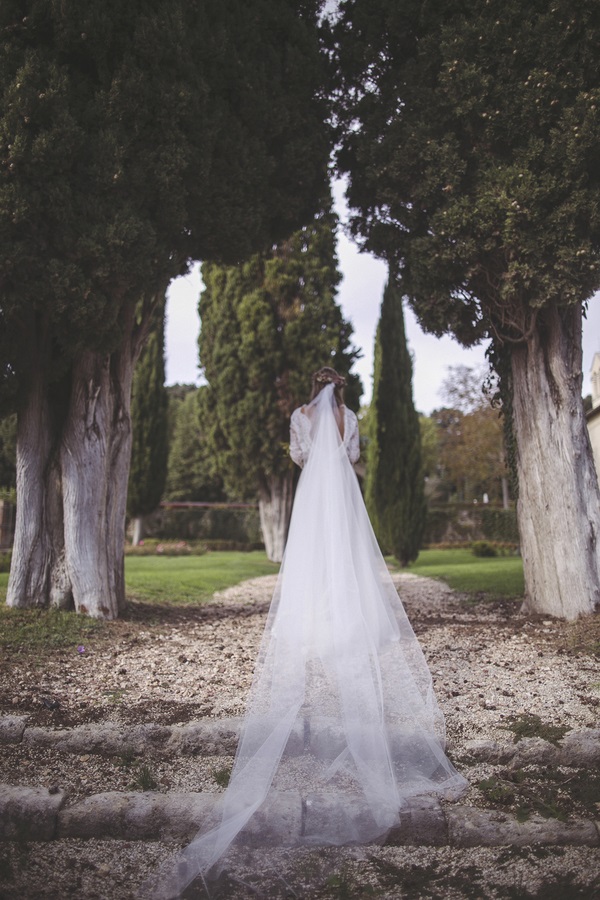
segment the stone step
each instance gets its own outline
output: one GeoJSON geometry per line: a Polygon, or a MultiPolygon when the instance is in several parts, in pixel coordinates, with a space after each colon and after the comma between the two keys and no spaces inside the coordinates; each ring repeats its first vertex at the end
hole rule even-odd
{"type": "MultiPolygon", "coordinates": [[[[63,792],[51,793],[43,788],[0,785],[0,841],[47,841],[65,838],[123,840],[191,840],[198,830],[205,828],[220,795],[208,793],[109,792],[97,794],[70,804],[63,792]]],[[[555,845],[600,847],[600,826],[592,820],[580,819],[566,822],[534,816],[522,823],[506,813],[458,805],[444,807],[434,798],[416,798],[406,802],[401,811],[400,824],[390,831],[386,843],[393,846],[449,846],[453,847],[555,845]]],[[[325,794],[314,794],[303,797],[297,790],[275,793],[253,817],[245,831],[245,840],[251,845],[258,835],[273,848],[301,844],[301,835],[311,831],[311,818],[321,822],[323,817],[336,814],[335,800],[325,794]]],[[[360,813],[360,797],[355,802],[360,813]]]]}
{"type": "MultiPolygon", "coordinates": [[[[70,728],[27,726],[28,716],[0,716],[0,744],[24,743],[75,754],[94,753],[108,756],[131,752],[139,755],[148,753],[158,756],[175,756],[234,755],[237,745],[241,722],[239,718],[205,720],[184,725],[164,726],[150,723],[130,726],[111,724],[86,724],[70,728]]],[[[465,748],[468,755],[474,760],[515,767],[530,765],[543,765],[577,767],[600,766],[600,728],[569,732],[557,745],[539,738],[522,738],[516,744],[482,740],[466,742],[465,748]]],[[[308,737],[305,730],[292,735],[300,753],[309,744],[317,753],[322,736],[330,745],[334,730],[328,726],[313,730],[308,737]]]]}
{"type": "Polygon", "coordinates": [[[91,723],[69,728],[56,728],[27,726],[27,716],[7,716],[0,718],[0,744],[24,743],[75,754],[94,753],[110,756],[130,752],[137,754],[148,753],[167,756],[180,755],[203,755],[234,754],[237,746],[241,720],[236,718],[207,720],[179,726],[164,726],[150,723],[129,726],[107,723],[91,723]]]}

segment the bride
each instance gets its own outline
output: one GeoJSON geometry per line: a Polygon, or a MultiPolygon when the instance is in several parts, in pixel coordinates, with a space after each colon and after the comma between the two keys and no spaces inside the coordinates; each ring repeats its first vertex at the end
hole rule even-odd
{"type": "Polygon", "coordinates": [[[286,548],[263,637],[230,782],[210,828],[202,831],[164,871],[143,896],[176,898],[193,879],[214,874],[232,844],[250,840],[252,846],[272,844],[273,832],[268,827],[269,805],[297,797],[299,824],[289,829],[289,845],[347,844],[380,841],[399,821],[407,798],[433,794],[454,799],[468,786],[444,754],[444,721],[433,693],[431,675],[393,583],[371,527],[352,464],[359,459],[357,416],[343,405],[344,379],[328,366],[314,374],[312,399],[291,416],[290,454],[302,470],[297,489],[286,548]]]}

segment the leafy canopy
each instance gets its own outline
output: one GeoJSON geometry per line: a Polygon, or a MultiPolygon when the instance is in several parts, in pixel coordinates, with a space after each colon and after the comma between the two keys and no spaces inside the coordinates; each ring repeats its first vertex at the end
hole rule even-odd
{"type": "Polygon", "coordinates": [[[142,298],[162,294],[170,279],[184,271],[192,258],[234,261],[290,233],[314,214],[324,190],[329,144],[322,93],[323,69],[316,33],[317,1],[259,0],[250,4],[236,0],[126,0],[6,0],[0,7],[0,242],[4,250],[0,262],[0,394],[10,406],[34,364],[61,371],[82,348],[112,350],[121,340],[123,308],[142,298]]]}
{"type": "Polygon", "coordinates": [[[430,0],[344,0],[338,25],[333,28],[330,45],[340,70],[335,109],[340,127],[339,170],[349,174],[348,200],[354,211],[351,229],[371,251],[389,260],[393,270],[402,270],[403,283],[423,326],[438,335],[450,331],[465,344],[477,341],[484,332],[519,340],[533,327],[536,309],[546,304],[580,303],[600,287],[600,167],[597,150],[600,131],[600,8],[595,0],[582,0],[574,6],[571,0],[430,0]]]}
{"type": "MultiPolygon", "coordinates": [[[[309,400],[312,373],[324,365],[330,365],[346,376],[359,353],[350,345],[352,326],[344,320],[335,298],[340,279],[335,252],[335,215],[325,211],[286,241],[236,267],[203,265],[203,276],[206,287],[200,302],[200,360],[210,387],[203,396],[202,421],[216,470],[223,478],[229,496],[255,496],[258,487],[271,475],[279,476],[291,471],[288,449],[290,416],[293,409],[309,400]]],[[[347,405],[357,409],[361,388],[358,377],[349,375],[346,396],[347,405]]]]}

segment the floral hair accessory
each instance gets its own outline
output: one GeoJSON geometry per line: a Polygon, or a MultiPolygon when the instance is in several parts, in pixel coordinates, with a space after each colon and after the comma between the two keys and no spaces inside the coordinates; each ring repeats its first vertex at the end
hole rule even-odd
{"type": "Polygon", "coordinates": [[[314,377],[317,383],[322,384],[332,383],[338,386],[345,386],[347,380],[342,376],[318,372],[320,373],[316,373],[314,377]]]}

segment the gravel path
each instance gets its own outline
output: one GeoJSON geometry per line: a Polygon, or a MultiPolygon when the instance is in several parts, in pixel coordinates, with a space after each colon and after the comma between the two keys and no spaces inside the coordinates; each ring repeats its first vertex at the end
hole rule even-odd
{"type": "MultiPolygon", "coordinates": [[[[521,615],[515,602],[468,602],[439,582],[402,573],[394,578],[432,670],[437,695],[446,717],[450,755],[472,784],[466,800],[471,806],[513,811],[525,817],[540,813],[540,798],[553,782],[543,815],[592,817],[600,809],[599,776],[565,766],[507,765],[474,750],[474,741],[511,745],[518,727],[535,729],[534,713],[545,736],[558,741],[564,732],[599,728],[600,678],[597,620],[572,624],[521,615]]],[[[63,650],[37,658],[11,650],[0,663],[0,715],[25,715],[30,726],[72,729],[85,724],[114,724],[120,728],[145,723],[172,725],[241,715],[276,576],[267,576],[227,589],[202,608],[133,605],[129,619],[112,624],[109,637],[90,641],[83,652],[63,650]]],[[[593,847],[525,848],[378,847],[274,853],[266,865],[243,854],[221,887],[221,897],[440,897],[572,898],[600,896],[600,863],[593,847]]],[[[0,898],[130,898],[142,878],[176,847],[174,843],[70,840],[0,845],[0,898]]],[[[103,791],[140,790],[152,783],[159,791],[219,791],[232,752],[203,756],[73,754],[34,743],[0,747],[0,782],[63,789],[72,802],[103,791]]]]}

